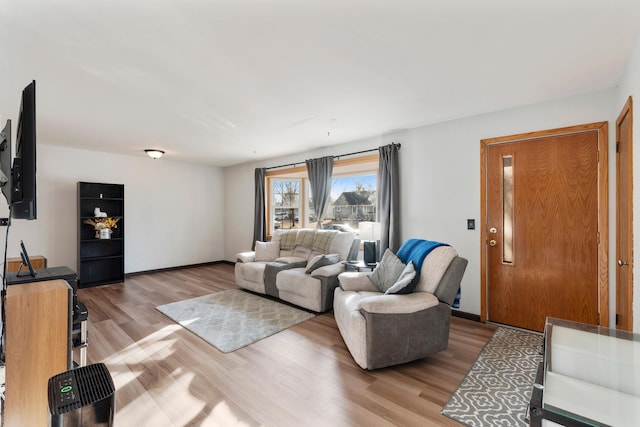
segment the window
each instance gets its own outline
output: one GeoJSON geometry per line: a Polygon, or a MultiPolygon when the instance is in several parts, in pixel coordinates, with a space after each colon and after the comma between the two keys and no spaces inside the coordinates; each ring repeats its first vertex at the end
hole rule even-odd
{"type": "Polygon", "coordinates": [[[514,195],[513,168],[513,155],[507,155],[502,157],[503,171],[502,181],[503,187],[503,223],[502,227],[503,233],[503,263],[508,264],[514,264],[514,258],[513,229],[514,207],[513,203],[514,195]]]}
{"type": "Polygon", "coordinates": [[[302,179],[283,179],[277,178],[271,180],[271,188],[270,190],[272,211],[270,217],[273,218],[272,224],[274,229],[288,229],[299,228],[299,221],[302,210],[302,179]]]}
{"type": "MultiPolygon", "coordinates": [[[[345,231],[358,231],[359,221],[375,221],[377,200],[376,195],[378,154],[335,161],[334,165],[330,201],[323,220],[323,228],[345,231]]],[[[309,184],[305,166],[267,172],[267,208],[268,234],[272,234],[275,230],[297,228],[315,228],[317,220],[311,198],[309,184]]]]}
{"type": "Polygon", "coordinates": [[[357,230],[359,221],[376,221],[376,171],[362,172],[333,176],[331,192],[330,204],[325,214],[325,221],[330,221],[329,225],[338,224],[357,230]]]}

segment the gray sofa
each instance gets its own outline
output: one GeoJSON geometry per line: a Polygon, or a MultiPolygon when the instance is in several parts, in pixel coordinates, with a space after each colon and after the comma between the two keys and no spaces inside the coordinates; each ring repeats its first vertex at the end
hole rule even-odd
{"type": "Polygon", "coordinates": [[[236,257],[235,274],[236,284],[241,288],[275,297],[313,311],[322,312],[330,310],[333,306],[334,289],[338,286],[338,275],[346,270],[343,261],[357,258],[359,242],[353,233],[330,230],[302,229],[277,231],[269,242],[256,242],[256,251],[238,253],[236,257]],[[312,262],[316,268],[310,271],[312,262]]]}
{"type": "Polygon", "coordinates": [[[467,260],[458,256],[455,250],[449,246],[441,246],[430,252],[424,260],[417,285],[414,292],[406,294],[386,295],[379,290],[369,278],[370,273],[346,272],[339,275],[339,287],[335,289],[334,304],[334,314],[337,325],[347,347],[357,364],[365,369],[375,369],[407,362],[447,349],[450,327],[451,305],[454,300],[467,264],[467,260]]]}

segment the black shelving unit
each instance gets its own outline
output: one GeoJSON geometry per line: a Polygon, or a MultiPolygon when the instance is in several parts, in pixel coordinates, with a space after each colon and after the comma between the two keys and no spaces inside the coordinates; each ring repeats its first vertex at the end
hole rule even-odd
{"type": "Polygon", "coordinates": [[[86,182],[78,182],[77,192],[78,196],[78,262],[79,284],[81,288],[124,281],[124,243],[125,229],[124,206],[124,185],[86,182]],[[87,219],[95,220],[94,215],[94,207],[99,207],[102,212],[106,212],[110,218],[118,218],[117,227],[112,229],[111,239],[100,239],[96,237],[96,231],[93,226],[83,223],[87,219]]]}

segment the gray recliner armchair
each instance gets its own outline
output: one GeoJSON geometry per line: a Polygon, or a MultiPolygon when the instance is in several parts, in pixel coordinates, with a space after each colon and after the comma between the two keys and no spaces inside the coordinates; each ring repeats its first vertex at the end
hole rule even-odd
{"type": "Polygon", "coordinates": [[[451,309],[467,264],[467,259],[458,256],[455,250],[449,246],[441,246],[432,250],[424,259],[415,291],[407,294],[384,295],[369,278],[370,273],[347,272],[339,275],[339,286],[334,293],[334,314],[337,325],[347,347],[357,364],[365,369],[376,369],[417,360],[446,349],[448,345],[451,309]]]}

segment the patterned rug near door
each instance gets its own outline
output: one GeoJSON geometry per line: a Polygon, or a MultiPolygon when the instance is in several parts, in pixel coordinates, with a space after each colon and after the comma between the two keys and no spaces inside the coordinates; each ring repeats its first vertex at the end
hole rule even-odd
{"type": "Polygon", "coordinates": [[[241,290],[233,289],[191,299],[158,306],[156,309],[214,346],[224,353],[228,353],[277,333],[299,323],[314,317],[311,313],[256,295],[241,290]]]}
{"type": "Polygon", "coordinates": [[[474,364],[443,409],[442,414],[465,425],[472,427],[511,426],[528,426],[525,416],[538,364],[542,360],[541,349],[543,337],[539,334],[508,328],[500,327],[479,355],[474,364]]]}

